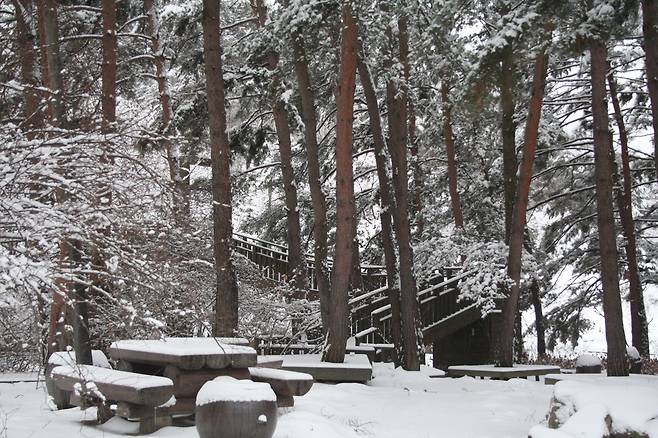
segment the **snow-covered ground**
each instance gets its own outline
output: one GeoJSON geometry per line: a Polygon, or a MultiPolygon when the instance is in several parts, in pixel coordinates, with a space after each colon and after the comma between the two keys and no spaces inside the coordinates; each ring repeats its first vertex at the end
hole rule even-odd
{"type": "MultiPolygon", "coordinates": [[[[465,378],[456,379],[442,378],[429,379],[425,373],[410,373],[394,369],[388,364],[374,364],[374,378],[369,385],[353,384],[328,385],[316,383],[307,395],[297,398],[295,407],[281,410],[275,438],[360,438],[370,436],[380,438],[416,438],[445,437],[484,438],[527,437],[531,427],[543,421],[547,413],[553,387],[527,380],[494,381],[465,378]]],[[[14,384],[0,384],[0,438],[47,438],[115,438],[136,430],[136,424],[115,417],[103,426],[88,426],[80,424],[81,412],[78,408],[55,412],[49,409],[44,387],[35,383],[18,383],[14,384]]],[[[198,436],[194,427],[167,427],[150,436],[157,438],[165,437],[192,438],[198,436]]]]}

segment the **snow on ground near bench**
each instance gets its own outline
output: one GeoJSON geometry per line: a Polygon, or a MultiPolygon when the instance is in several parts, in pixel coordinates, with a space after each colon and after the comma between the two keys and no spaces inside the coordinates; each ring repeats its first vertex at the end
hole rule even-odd
{"type": "MultiPolygon", "coordinates": [[[[543,420],[547,412],[553,388],[537,382],[522,380],[500,381],[478,380],[470,378],[450,379],[446,378],[432,379],[422,374],[393,370],[390,364],[374,364],[374,378],[370,385],[352,384],[331,385],[316,383],[307,395],[296,398],[296,407],[281,409],[275,438],[354,438],[368,436],[380,438],[430,438],[440,436],[455,438],[517,438],[526,437],[529,429],[543,420]]],[[[7,438],[54,437],[116,438],[137,430],[137,425],[115,417],[103,426],[84,426],[79,423],[81,411],[77,408],[56,412],[49,411],[43,384],[38,389],[35,383],[0,384],[0,431],[6,418],[7,438]]],[[[149,436],[155,438],[171,437],[184,438],[198,438],[195,428],[166,427],[149,436]]]]}

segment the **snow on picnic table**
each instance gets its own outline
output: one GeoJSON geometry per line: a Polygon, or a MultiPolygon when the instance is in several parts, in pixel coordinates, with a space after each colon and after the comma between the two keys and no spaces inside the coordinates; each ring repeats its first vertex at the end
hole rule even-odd
{"type": "MultiPolygon", "coordinates": [[[[341,384],[335,385],[316,383],[305,397],[296,397],[295,407],[279,409],[280,416],[274,438],[354,438],[366,436],[381,438],[429,438],[441,436],[456,438],[526,438],[530,427],[543,421],[548,410],[553,387],[536,382],[516,379],[506,381],[476,380],[468,377],[456,379],[445,378],[431,379],[424,373],[411,373],[395,369],[389,364],[375,363],[374,377],[369,385],[355,384],[341,384]]],[[[35,383],[0,384],[0,430],[6,415],[7,438],[50,437],[117,438],[137,430],[138,425],[115,417],[103,426],[86,426],[80,424],[81,412],[78,408],[54,412],[49,410],[43,385],[37,387],[35,383]]],[[[198,438],[196,428],[166,427],[149,436],[155,438],[171,437],[182,438],[198,438]]]]}

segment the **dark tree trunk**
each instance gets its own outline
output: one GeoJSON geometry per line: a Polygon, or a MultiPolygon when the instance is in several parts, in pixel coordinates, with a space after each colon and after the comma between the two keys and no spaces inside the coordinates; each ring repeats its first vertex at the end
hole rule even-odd
{"type": "MultiPolygon", "coordinates": [[[[76,357],[76,364],[93,365],[90,338],[89,321],[88,288],[86,285],[79,283],[70,284],[69,295],[70,300],[74,303],[72,319],[73,339],[73,345],[76,357]]],[[[73,266],[79,266],[83,263],[82,256],[82,243],[78,240],[70,240],[70,246],[68,253],[70,256],[70,261],[73,266]]]]}
{"type": "Polygon", "coordinates": [[[510,231],[508,265],[508,275],[513,282],[504,305],[503,314],[502,332],[497,348],[496,365],[508,367],[513,365],[513,345],[515,321],[519,310],[518,306],[520,294],[521,259],[526,221],[526,214],[538,137],[539,126],[543,101],[548,61],[548,55],[544,51],[537,56],[535,62],[531,101],[530,99],[524,142],[523,155],[510,231]]]}
{"type": "MultiPolygon", "coordinates": [[[[411,244],[410,226],[407,208],[408,204],[408,178],[407,141],[406,92],[397,88],[395,81],[392,79],[387,82],[387,97],[389,132],[390,139],[388,145],[391,157],[393,174],[392,178],[396,202],[393,212],[394,227],[398,245],[400,271],[400,288],[401,326],[403,346],[403,368],[412,371],[420,370],[420,354],[422,350],[422,339],[420,339],[420,316],[417,295],[417,289],[413,269],[413,254],[411,244]]],[[[390,62],[394,62],[395,54],[395,42],[389,29],[390,62]]]]}
{"type": "MultiPolygon", "coordinates": [[[[649,357],[649,349],[648,326],[646,317],[642,286],[639,275],[637,260],[636,238],[632,207],[632,183],[629,159],[628,137],[617,92],[616,83],[611,69],[607,78],[621,145],[621,150],[623,181],[623,191],[618,184],[614,184],[618,209],[619,209],[623,233],[626,241],[625,248],[627,263],[627,275],[629,283],[629,297],[631,314],[632,344],[642,356],[649,357]]],[[[614,149],[610,153],[614,161],[614,149]]],[[[615,162],[614,169],[618,168],[615,162]]],[[[613,174],[617,176],[617,170],[613,174]]]]}
{"type": "Polygon", "coordinates": [[[39,97],[36,90],[36,83],[34,73],[35,53],[34,49],[35,41],[35,35],[30,25],[33,13],[33,4],[32,0],[12,0],[16,13],[16,24],[17,46],[20,59],[21,74],[22,84],[24,88],[23,94],[24,106],[24,119],[23,124],[29,139],[34,138],[33,129],[40,125],[40,113],[38,107],[39,101],[39,97]]]}
{"type": "Polygon", "coordinates": [[[463,229],[464,225],[463,216],[458,188],[457,179],[456,151],[452,127],[451,112],[451,104],[449,98],[449,88],[447,84],[444,80],[441,86],[441,93],[443,104],[443,133],[447,154],[448,168],[449,190],[455,227],[463,229]]]}
{"type": "MultiPolygon", "coordinates": [[[[296,184],[292,162],[292,155],[291,136],[288,121],[288,113],[285,102],[279,96],[281,83],[281,79],[277,70],[280,55],[272,50],[267,55],[268,69],[275,73],[271,85],[274,94],[273,113],[281,162],[287,221],[288,267],[288,278],[293,288],[303,290],[308,288],[306,260],[302,250],[301,231],[296,184]]],[[[259,28],[264,27],[267,17],[267,8],[262,0],[255,0],[252,4],[252,9],[256,12],[259,28]]]]}
{"type": "Polygon", "coordinates": [[[116,8],[114,0],[102,0],[102,20],[103,24],[102,45],[103,58],[102,67],[102,95],[101,99],[103,118],[103,132],[109,132],[113,130],[113,126],[116,121],[116,88],[117,66],[117,46],[116,23],[116,8]]]}
{"type": "Polygon", "coordinates": [[[349,330],[348,323],[348,292],[352,258],[352,234],[355,209],[354,204],[352,158],[353,124],[354,110],[353,108],[356,76],[357,24],[349,3],[344,2],[342,8],[341,57],[337,98],[336,155],[336,243],[331,285],[332,310],[326,349],[323,356],[323,361],[339,363],[343,362],[349,330]]]}
{"type": "Polygon", "coordinates": [[[654,150],[654,161],[657,178],[658,176],[658,0],[642,0],[644,46],[646,57],[646,73],[652,110],[654,150]]]}
{"type": "Polygon", "coordinates": [[[352,269],[350,275],[350,286],[351,290],[364,290],[363,280],[361,272],[360,256],[358,236],[357,228],[358,224],[358,214],[355,206],[355,215],[353,223],[352,236],[353,240],[352,251],[352,269]]]}
{"type": "Polygon", "coordinates": [[[607,49],[604,42],[593,39],[590,43],[591,63],[592,107],[595,165],[597,212],[598,231],[601,267],[601,276],[603,292],[603,305],[608,353],[607,351],[608,364],[607,368],[608,376],[621,376],[628,375],[625,346],[625,339],[620,296],[615,226],[614,221],[612,166],[610,152],[611,136],[608,126],[608,115],[606,85],[607,49]]]}
{"type": "Polygon", "coordinates": [[[509,243],[510,231],[512,220],[516,193],[518,161],[516,151],[515,138],[516,124],[514,120],[515,104],[513,88],[514,87],[513,78],[514,73],[513,56],[512,48],[509,46],[503,49],[501,66],[500,85],[501,112],[502,116],[501,124],[502,130],[503,166],[504,190],[505,216],[505,238],[507,243],[509,243]]]}
{"type": "Polygon", "coordinates": [[[368,67],[364,60],[364,56],[360,55],[358,62],[358,70],[367,105],[373,139],[379,185],[381,233],[382,244],[387,276],[388,294],[391,305],[391,335],[395,350],[394,363],[396,367],[402,364],[402,350],[401,335],[399,278],[397,268],[397,263],[394,245],[391,212],[395,209],[388,167],[387,145],[384,137],[379,106],[371,75],[368,67]]]}
{"type": "Polygon", "coordinates": [[[211,149],[212,174],[214,255],[215,260],[216,282],[215,320],[213,330],[215,336],[235,336],[238,332],[238,290],[231,260],[232,216],[230,172],[230,152],[226,126],[225,95],[222,66],[220,36],[220,2],[216,0],[203,0],[203,33],[205,69],[211,149]]]}
{"type": "Polygon", "coordinates": [[[328,268],[326,263],[327,257],[327,237],[328,231],[326,213],[327,209],[325,195],[322,188],[319,159],[319,150],[317,136],[317,121],[315,109],[315,98],[312,86],[302,35],[298,32],[292,37],[295,60],[295,71],[298,83],[302,107],[302,118],[305,126],[304,133],[306,146],[308,174],[314,222],[314,247],[315,273],[320,302],[322,324],[325,335],[329,324],[330,306],[330,289],[328,268]]]}
{"type": "MultiPolygon", "coordinates": [[[[48,113],[49,123],[54,127],[60,128],[65,126],[64,109],[61,98],[64,91],[61,75],[59,47],[58,14],[58,4],[56,0],[37,2],[41,52],[41,65],[43,85],[51,90],[48,94],[48,113]]],[[[47,356],[67,346],[65,324],[68,314],[66,303],[66,296],[71,287],[69,282],[61,278],[57,280],[50,311],[47,341],[47,356]]],[[[59,264],[61,269],[68,269],[70,265],[70,242],[66,237],[62,237],[59,246],[59,264]]],[[[63,188],[57,187],[55,193],[56,202],[60,203],[66,201],[66,192],[63,188]]]]}
{"type": "Polygon", "coordinates": [[[413,96],[411,90],[411,69],[409,40],[408,21],[405,14],[398,21],[400,52],[400,61],[403,67],[405,82],[405,87],[407,115],[408,142],[410,150],[413,179],[411,202],[411,212],[416,228],[416,239],[421,240],[424,229],[424,221],[422,199],[423,180],[418,157],[418,146],[416,136],[416,120],[414,102],[413,96]]]}
{"type": "Polygon", "coordinates": [[[176,222],[179,226],[185,224],[190,215],[189,206],[189,191],[184,179],[178,148],[174,146],[171,138],[175,133],[171,100],[168,87],[166,62],[159,32],[160,24],[155,0],[144,0],[143,5],[146,18],[146,32],[151,38],[151,53],[156,71],[156,78],[162,115],[162,125],[161,132],[163,137],[162,146],[165,152],[170,176],[174,189],[172,200],[174,215],[176,222]]]}
{"type": "Polygon", "coordinates": [[[541,300],[539,292],[539,284],[536,278],[531,279],[530,291],[535,314],[535,325],[537,337],[537,353],[538,357],[543,357],[546,353],[545,330],[544,324],[544,320],[541,300]]]}

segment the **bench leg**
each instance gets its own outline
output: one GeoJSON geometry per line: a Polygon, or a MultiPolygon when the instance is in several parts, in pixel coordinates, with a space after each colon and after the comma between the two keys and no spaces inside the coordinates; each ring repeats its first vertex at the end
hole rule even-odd
{"type": "Polygon", "coordinates": [[[140,419],[139,428],[139,434],[150,434],[158,430],[163,427],[170,426],[172,425],[172,419],[170,415],[161,412],[156,408],[151,409],[144,409],[144,412],[140,419]]]}
{"type": "Polygon", "coordinates": [[[103,424],[113,417],[114,416],[114,412],[106,404],[101,402],[97,406],[97,418],[98,424],[103,424]]]}

